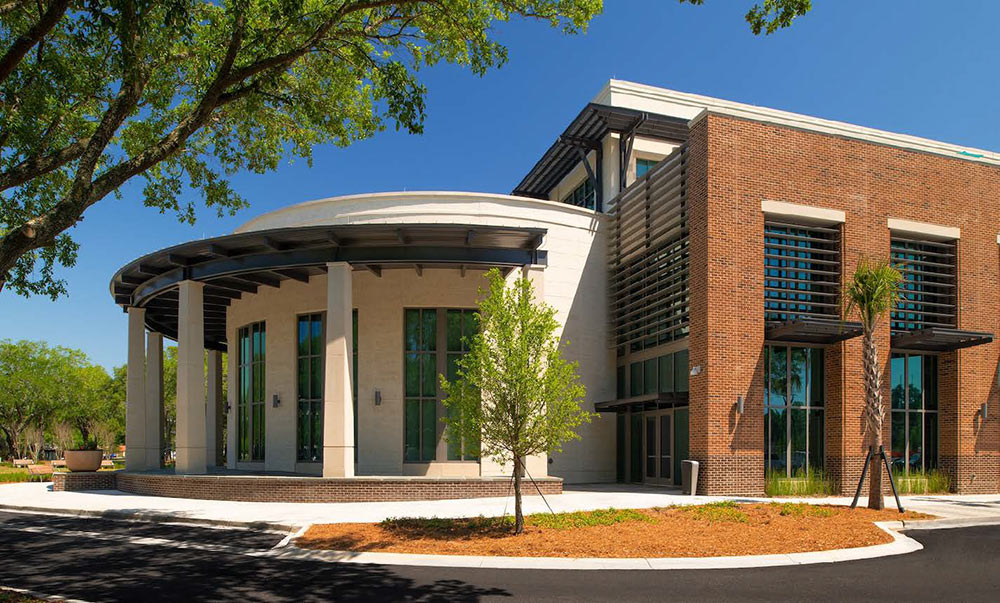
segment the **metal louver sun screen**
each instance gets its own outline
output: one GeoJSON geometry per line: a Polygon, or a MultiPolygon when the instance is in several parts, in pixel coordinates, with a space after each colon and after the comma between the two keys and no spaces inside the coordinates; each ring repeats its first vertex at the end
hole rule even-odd
{"type": "Polygon", "coordinates": [[[765,221],[764,236],[764,302],[765,320],[771,322],[784,322],[802,318],[837,318],[839,314],[839,301],[838,297],[841,263],[838,227],[826,226],[801,225],[775,221],[765,221]]]}

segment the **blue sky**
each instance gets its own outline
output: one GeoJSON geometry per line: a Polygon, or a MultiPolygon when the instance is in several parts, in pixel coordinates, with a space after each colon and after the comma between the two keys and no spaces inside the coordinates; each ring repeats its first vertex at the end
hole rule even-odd
{"type": "Polygon", "coordinates": [[[238,175],[232,183],[252,205],[235,217],[220,218],[203,211],[194,227],[141,205],[140,186],[127,186],[121,199],[108,198],[91,209],[72,233],[81,246],[78,265],[59,274],[68,281],[70,295],[55,302],[0,293],[0,339],[33,339],[81,349],[107,368],[126,361],[126,319],[108,294],[108,282],[118,267],[150,251],[188,240],[225,234],[246,220],[285,205],[328,196],[376,191],[434,189],[509,192],[575,115],[613,77],[828,118],[991,150],[1000,150],[1000,48],[996,43],[996,28],[1000,22],[1000,1],[977,0],[943,3],[938,0],[816,0],[814,11],[787,30],[768,37],[753,37],[741,17],[754,0],[709,0],[699,8],[669,0],[605,0],[605,13],[594,20],[587,35],[569,37],[539,24],[507,23],[497,35],[510,48],[510,63],[482,78],[446,65],[423,72],[428,89],[426,132],[420,137],[389,132],[345,149],[317,148],[312,170],[300,161],[267,175],[238,175]]]}

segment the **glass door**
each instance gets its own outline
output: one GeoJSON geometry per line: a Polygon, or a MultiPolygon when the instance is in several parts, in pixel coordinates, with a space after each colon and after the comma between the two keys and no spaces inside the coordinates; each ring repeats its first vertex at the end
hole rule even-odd
{"type": "Polygon", "coordinates": [[[644,446],[645,455],[644,482],[653,485],[671,485],[673,481],[673,433],[672,428],[673,410],[661,410],[656,412],[645,413],[644,446]]]}

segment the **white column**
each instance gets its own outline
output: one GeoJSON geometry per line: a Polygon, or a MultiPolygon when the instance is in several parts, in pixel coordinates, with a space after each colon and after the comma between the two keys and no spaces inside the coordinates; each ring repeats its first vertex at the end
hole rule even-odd
{"type": "Polygon", "coordinates": [[[126,392],[126,471],[142,471],[147,469],[145,421],[146,416],[145,387],[145,308],[128,307],[128,358],[126,392]]]}
{"type": "Polygon", "coordinates": [[[183,280],[179,286],[176,431],[176,474],[202,474],[206,472],[207,462],[206,437],[206,402],[204,344],[203,283],[183,280]]]}
{"type": "Polygon", "coordinates": [[[352,308],[352,271],[348,262],[328,263],[324,402],[323,431],[323,477],[354,477],[354,450],[352,386],[352,308]]]}
{"type": "Polygon", "coordinates": [[[163,337],[161,333],[149,332],[147,336],[145,385],[146,398],[145,403],[146,412],[145,419],[146,467],[150,469],[157,469],[162,466],[163,420],[164,405],[163,390],[163,337]]]}
{"type": "Polygon", "coordinates": [[[207,353],[207,380],[206,391],[207,395],[206,408],[206,436],[207,462],[209,466],[216,466],[220,465],[222,437],[223,412],[222,389],[222,371],[221,352],[210,349],[207,353]]]}

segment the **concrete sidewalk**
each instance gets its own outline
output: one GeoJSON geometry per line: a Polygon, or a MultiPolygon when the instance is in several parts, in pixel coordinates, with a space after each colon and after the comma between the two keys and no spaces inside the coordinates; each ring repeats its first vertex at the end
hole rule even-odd
{"type": "MultiPolygon", "coordinates": [[[[116,491],[72,492],[53,492],[47,482],[0,485],[0,508],[72,514],[280,529],[292,529],[315,523],[376,522],[389,517],[446,517],[495,516],[513,512],[513,498],[505,498],[369,503],[262,503],[201,500],[131,495],[116,491]]],[[[695,504],[724,500],[772,502],[768,498],[683,496],[677,490],[616,484],[568,485],[563,495],[547,496],[548,503],[555,512],[589,510],[612,507],[635,508],[695,504]]],[[[959,522],[1000,519],[1000,495],[925,495],[903,497],[904,507],[959,522]]],[[[546,512],[548,508],[540,496],[524,496],[525,513],[546,512]]],[[[850,499],[845,497],[778,500],[800,501],[818,504],[849,505],[850,499]]]]}

